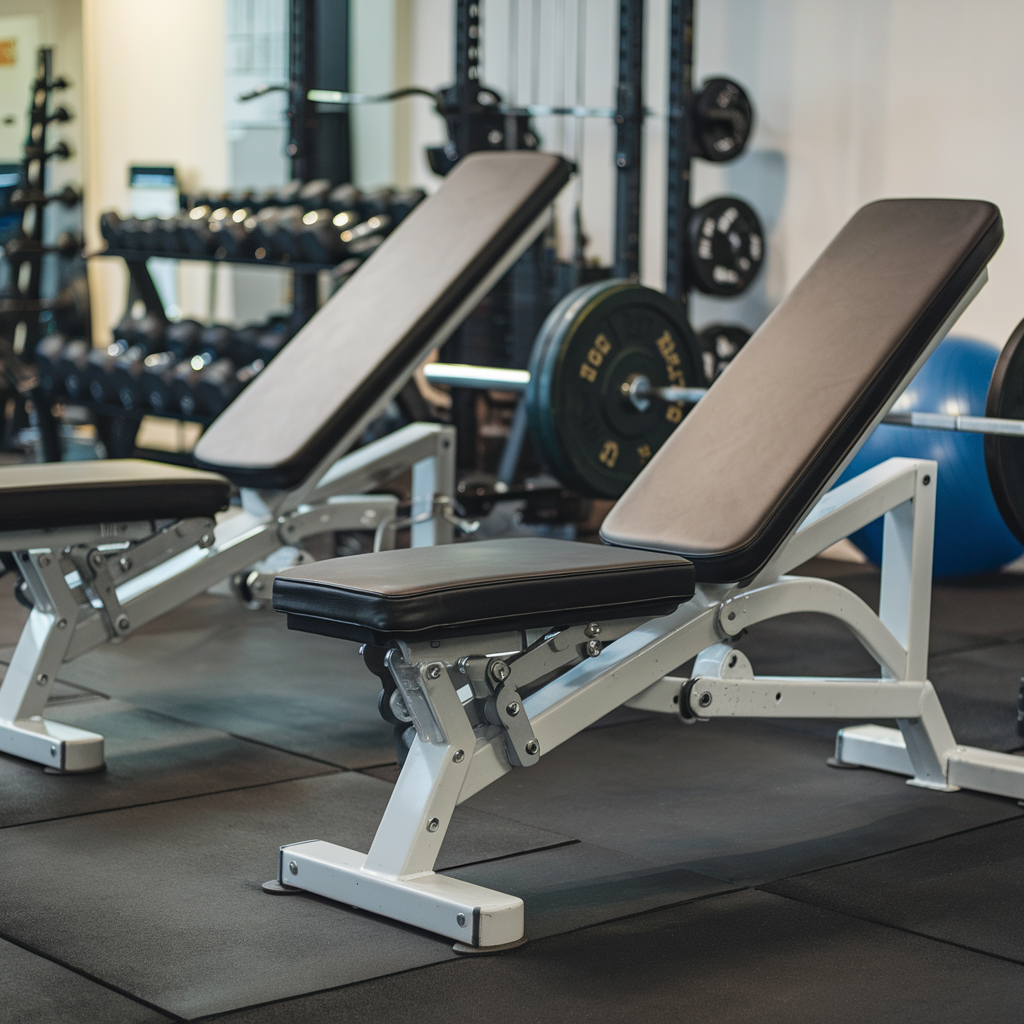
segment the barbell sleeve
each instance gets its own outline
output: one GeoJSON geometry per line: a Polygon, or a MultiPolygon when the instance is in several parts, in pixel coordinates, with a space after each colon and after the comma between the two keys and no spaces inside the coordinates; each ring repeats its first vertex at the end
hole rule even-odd
{"type": "Polygon", "coordinates": [[[530,372],[525,370],[498,368],[461,364],[428,363],[424,367],[424,373],[429,384],[515,392],[526,392],[530,382],[530,372]]]}

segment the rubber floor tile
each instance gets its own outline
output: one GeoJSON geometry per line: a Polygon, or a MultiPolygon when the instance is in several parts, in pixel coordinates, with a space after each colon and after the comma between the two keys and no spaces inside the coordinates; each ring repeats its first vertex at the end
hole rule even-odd
{"type": "MultiPolygon", "coordinates": [[[[968,578],[935,580],[932,587],[930,652],[937,653],[969,648],[992,639],[1024,639],[1024,575],[997,572],[968,578]]],[[[868,603],[870,607],[877,609],[880,586],[880,573],[876,567],[855,565],[824,559],[813,559],[797,570],[799,574],[816,575],[835,580],[850,589],[868,603]]]]}
{"type": "Polygon", "coordinates": [[[929,676],[939,695],[957,741],[964,744],[1006,751],[1024,746],[1024,739],[1017,734],[1017,710],[1018,696],[1024,669],[1024,643],[1003,643],[931,658],[929,666],[929,676]]]}
{"type": "Polygon", "coordinates": [[[655,719],[577,735],[530,768],[512,772],[466,802],[471,806],[541,827],[568,832],[581,841],[723,879],[750,884],[893,849],[1022,814],[1014,801],[965,792],[949,796],[907,786],[903,777],[867,770],[836,770],[824,764],[834,747],[830,740],[741,720],[719,720],[688,727],[663,715],[655,719]]]}
{"type": "Polygon", "coordinates": [[[29,609],[17,602],[14,596],[14,583],[21,578],[11,574],[6,574],[0,580],[0,647],[15,645],[29,614],[29,609]]]}
{"type": "MultiPolygon", "coordinates": [[[[392,788],[385,783],[351,771],[336,774],[227,793],[0,830],[0,857],[6,881],[0,894],[0,933],[171,1013],[190,1018],[393,973],[454,956],[449,941],[309,895],[271,896],[260,891],[260,883],[275,875],[279,845],[318,837],[366,851],[392,788]]],[[[567,837],[460,808],[439,858],[441,864],[461,864],[566,841],[567,837]]]]}
{"type": "Polygon", "coordinates": [[[47,774],[41,765],[0,754],[0,827],[100,811],[336,772],[337,768],[134,707],[119,701],[87,696],[79,699],[51,702],[46,713],[54,721],[103,734],[107,768],[102,772],[60,775],[47,774]]]}
{"type": "Polygon", "coordinates": [[[748,891],[709,899],[534,942],[497,956],[467,958],[352,987],[237,1013],[224,1018],[224,1024],[312,1024],[324,1021],[372,1021],[376,1024],[449,1024],[454,1020],[485,1020],[490,1024],[581,1021],[598,1024],[638,1021],[650,1024],[958,1024],[968,1021],[1004,1024],[1020,1022],[1024,967],[766,894],[748,891]]]}
{"type": "MultiPolygon", "coordinates": [[[[1024,963],[1024,821],[1016,820],[978,829],[889,854],[770,884],[770,890],[793,898],[895,926],[1024,963]]],[[[1024,1007],[1024,987],[1020,996],[1024,1007]]]]}
{"type": "Polygon", "coordinates": [[[251,612],[232,598],[203,595],[142,629],[119,645],[106,644],[65,665],[60,677],[153,710],[349,768],[357,768],[394,761],[392,728],[381,720],[376,706],[380,683],[364,666],[357,645],[287,629],[286,617],[267,608],[251,612]]]}
{"type": "Polygon", "coordinates": [[[61,1021],[82,1024],[154,1024],[168,1021],[166,1016],[75,973],[47,959],[0,939],[0,1019],[6,1024],[56,1024],[61,1021]]]}
{"type": "Polygon", "coordinates": [[[653,865],[643,859],[585,843],[575,844],[446,871],[455,877],[520,897],[524,902],[526,937],[532,940],[733,889],[729,883],[671,865],[653,865]]]}

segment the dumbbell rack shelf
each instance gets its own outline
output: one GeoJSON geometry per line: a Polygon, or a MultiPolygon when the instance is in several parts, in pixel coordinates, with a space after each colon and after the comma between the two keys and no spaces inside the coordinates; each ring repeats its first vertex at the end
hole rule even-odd
{"type": "Polygon", "coordinates": [[[187,254],[156,251],[113,249],[108,248],[87,254],[87,258],[100,257],[119,257],[130,263],[144,262],[150,258],[169,259],[184,261],[209,262],[238,264],[289,269],[301,274],[313,274],[334,269],[335,263],[316,263],[292,261],[287,259],[276,260],[263,258],[212,254],[208,255],[187,254]]]}

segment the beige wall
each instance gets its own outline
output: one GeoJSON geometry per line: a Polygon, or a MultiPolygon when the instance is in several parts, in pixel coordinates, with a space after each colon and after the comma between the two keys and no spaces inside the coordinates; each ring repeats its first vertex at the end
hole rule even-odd
{"type": "MultiPolygon", "coordinates": [[[[944,196],[986,198],[1001,205],[1008,237],[991,265],[991,279],[956,330],[1002,343],[1024,312],[1024,206],[1024,79],[1019,70],[1019,42],[1024,36],[1024,4],[1018,0],[696,0],[696,81],[718,74],[733,76],[748,87],[757,110],[757,129],[747,155],[730,165],[695,164],[694,201],[727,191],[750,200],[765,221],[769,239],[767,271],[752,291],[736,302],[695,297],[694,323],[730,318],[756,326],[859,205],[886,196],[944,196]]],[[[663,286],[665,164],[664,143],[668,0],[647,0],[646,104],[654,111],[646,130],[642,277],[647,284],[663,286]]],[[[520,98],[553,102],[551,56],[561,41],[560,12],[575,9],[576,0],[540,5],[484,0],[484,81],[504,91],[508,86],[508,12],[517,8],[525,31],[531,10],[542,10],[540,95],[530,97],[529,39],[520,38],[520,98]]],[[[451,0],[410,0],[410,82],[431,87],[452,82],[451,0]]],[[[596,257],[610,258],[613,214],[612,134],[607,124],[588,122],[584,160],[583,215],[596,257]]],[[[614,103],[616,0],[583,0],[587,19],[586,103],[614,103]]],[[[422,158],[422,147],[444,138],[443,127],[425,103],[410,105],[412,123],[411,176],[431,188],[437,184],[422,158]]],[[[547,149],[560,149],[558,127],[546,120],[537,123],[547,149]]]]}
{"type": "MultiPolygon", "coordinates": [[[[128,167],[134,164],[175,164],[183,189],[224,189],[227,181],[227,147],[224,119],[224,0],[82,0],[86,132],[88,140],[86,159],[86,227],[89,246],[99,246],[98,217],[106,209],[127,210],[129,204],[128,167]]],[[[117,259],[90,261],[95,340],[103,341],[123,312],[126,282],[123,264],[117,259]]],[[[182,264],[179,301],[184,315],[206,316],[210,269],[200,264],[182,264]]],[[[224,298],[231,294],[226,286],[218,290],[224,298]]]]}

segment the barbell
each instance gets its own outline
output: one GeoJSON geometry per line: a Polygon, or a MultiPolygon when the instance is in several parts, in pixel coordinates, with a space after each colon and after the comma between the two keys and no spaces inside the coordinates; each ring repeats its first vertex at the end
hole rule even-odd
{"type": "MultiPolygon", "coordinates": [[[[567,295],[547,318],[538,335],[527,370],[435,363],[423,367],[430,384],[521,393],[524,397],[531,436],[538,455],[563,483],[588,496],[617,498],[708,389],[701,358],[701,348],[680,307],[658,291],[617,279],[584,286],[567,295]]],[[[1024,541],[1024,445],[1018,441],[1024,437],[1024,320],[999,354],[989,388],[985,416],[923,411],[891,411],[882,422],[904,427],[985,435],[985,462],[994,497],[1009,528],[1024,541]]]]}

